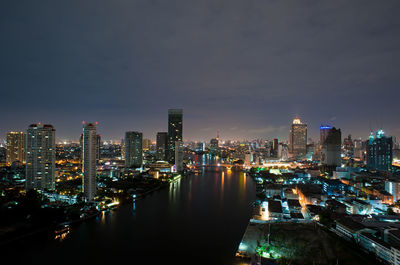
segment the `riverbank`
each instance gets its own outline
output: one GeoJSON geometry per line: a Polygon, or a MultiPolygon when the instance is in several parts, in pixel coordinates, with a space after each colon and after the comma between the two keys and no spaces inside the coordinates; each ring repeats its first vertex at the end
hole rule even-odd
{"type": "MultiPolygon", "coordinates": [[[[122,200],[122,202],[100,211],[96,210],[91,211],[90,213],[86,212],[80,211],[79,218],[74,219],[70,220],[64,220],[61,222],[55,224],[47,225],[44,227],[35,227],[28,223],[22,223],[9,228],[9,232],[5,232],[1,237],[0,242],[0,246],[2,246],[13,243],[28,238],[36,236],[48,234],[51,235],[58,226],[65,225],[77,225],[81,223],[94,218],[101,215],[105,211],[112,209],[116,209],[122,205],[130,203],[133,200],[139,200],[143,199],[148,195],[164,188],[168,187],[172,182],[160,182],[160,184],[155,187],[135,195],[135,198],[131,197],[126,200],[122,200]]],[[[182,178],[186,177],[190,174],[183,174],[182,178]]]]}

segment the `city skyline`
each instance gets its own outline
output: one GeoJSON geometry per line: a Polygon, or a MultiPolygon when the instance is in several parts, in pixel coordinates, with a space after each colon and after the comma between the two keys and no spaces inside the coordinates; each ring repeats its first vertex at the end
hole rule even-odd
{"type": "Polygon", "coordinates": [[[0,242],[4,254],[1,258],[27,264],[79,263],[96,264],[234,264],[305,264],[400,265],[400,124],[398,103],[400,96],[400,0],[351,0],[322,1],[314,0],[197,0],[87,0],[83,1],[21,0],[0,3],[0,81],[3,113],[0,117],[0,242]]]}
{"type": "Polygon", "coordinates": [[[2,47],[0,54],[0,85],[3,89],[4,108],[12,110],[0,118],[0,133],[2,139],[8,131],[23,131],[29,124],[40,121],[53,124],[57,129],[59,139],[76,137],[79,133],[79,122],[83,120],[97,120],[105,139],[121,139],[125,130],[141,130],[146,138],[155,139],[156,132],[166,130],[165,110],[169,108],[184,108],[186,118],[184,140],[207,140],[215,137],[216,131],[220,130],[222,139],[287,138],[290,121],[297,115],[308,125],[310,137],[316,139],[319,125],[327,123],[342,129],[343,135],[353,134],[355,138],[367,137],[369,131],[384,128],[387,133],[399,138],[400,134],[396,105],[398,95],[400,52],[400,19],[397,12],[400,3],[396,1],[375,2],[355,1],[350,2],[336,1],[324,4],[294,1],[289,3],[270,1],[260,3],[235,1],[203,1],[189,4],[182,1],[148,1],[144,3],[117,1],[97,1],[93,4],[74,1],[67,6],[52,2],[40,5],[27,1],[22,5],[9,1],[0,10],[2,47]]]}
{"type": "MultiPolygon", "coordinates": [[[[266,127],[267,134],[251,137],[251,132],[241,137],[229,136],[232,130],[228,129],[228,134],[224,134],[224,131],[219,130],[211,131],[211,128],[206,128],[207,135],[199,138],[186,137],[186,129],[182,139],[185,142],[195,141],[204,142],[208,142],[212,139],[219,133],[221,134],[220,140],[249,141],[257,139],[272,140],[276,138],[281,141],[285,141],[289,143],[290,127],[292,124],[292,120],[299,117],[297,114],[288,122],[288,126],[283,126],[275,130],[273,126],[266,127]],[[272,131],[276,131],[276,133],[269,133],[272,131]]],[[[366,131],[360,136],[352,132],[345,128],[341,128],[344,137],[351,135],[353,139],[368,140],[370,133],[379,130],[383,130],[385,134],[394,137],[394,140],[400,139],[400,134],[395,132],[399,131],[397,130],[388,131],[386,127],[370,127],[371,129],[366,131]]],[[[316,143],[320,140],[320,126],[330,126],[340,128],[333,123],[325,122],[312,127],[300,117],[305,124],[307,124],[307,139],[310,139],[316,143]]],[[[79,139],[81,136],[81,130],[77,135],[65,136],[65,132],[57,130],[56,141],[57,143],[68,142],[79,143],[79,139]]],[[[120,129],[120,136],[115,137],[107,135],[101,134],[102,140],[109,142],[110,141],[121,141],[125,136],[125,132],[132,129],[120,129]]],[[[145,133],[143,129],[137,128],[136,131],[142,132],[143,136],[143,139],[150,139],[154,144],[156,141],[158,131],[150,132],[145,133]]],[[[9,130],[5,131],[4,135],[0,136],[0,140],[5,144],[7,133],[14,132],[26,132],[26,128],[9,130]]],[[[100,127],[102,132],[107,130],[106,125],[102,126],[98,121],[97,127],[100,127]]],[[[53,124],[58,128],[57,122],[45,122],[43,123],[53,124]]],[[[77,126],[78,132],[81,127],[82,122],[78,122],[77,126]]],[[[160,129],[160,131],[167,131],[168,126],[167,124],[165,129],[160,129]]],[[[190,121],[185,120],[185,124],[190,121]]],[[[250,131],[245,129],[244,129],[241,131],[250,131]]],[[[44,122],[36,122],[40,124],[44,122]]],[[[164,119],[167,120],[168,116],[164,119]]]]}

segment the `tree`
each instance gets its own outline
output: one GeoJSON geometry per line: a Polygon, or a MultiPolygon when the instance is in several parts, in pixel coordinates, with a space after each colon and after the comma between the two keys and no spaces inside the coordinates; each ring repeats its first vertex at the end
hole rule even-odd
{"type": "Polygon", "coordinates": [[[396,215],[396,213],[394,212],[392,207],[389,207],[387,210],[386,214],[389,215],[396,215]]]}

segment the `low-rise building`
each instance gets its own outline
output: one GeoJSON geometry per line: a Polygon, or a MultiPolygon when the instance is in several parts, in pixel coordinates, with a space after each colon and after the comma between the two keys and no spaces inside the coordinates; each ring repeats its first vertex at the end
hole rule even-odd
{"type": "Polygon", "coordinates": [[[350,218],[345,217],[336,221],[336,229],[343,237],[356,242],[358,242],[358,232],[366,227],[360,223],[355,221],[350,218]]]}
{"type": "Polygon", "coordinates": [[[322,194],[320,185],[310,184],[298,184],[296,188],[297,193],[299,196],[299,200],[301,205],[304,206],[308,204],[318,205],[324,200],[324,196],[322,194]]]}
{"type": "Polygon", "coordinates": [[[268,213],[270,218],[273,219],[279,219],[283,218],[283,213],[282,208],[281,201],[273,200],[268,200],[268,213]]]}
{"type": "Polygon", "coordinates": [[[302,208],[301,203],[300,205],[299,200],[289,199],[287,201],[288,207],[291,213],[292,212],[301,212],[302,208]]]}
{"type": "Polygon", "coordinates": [[[380,239],[370,232],[361,232],[359,236],[359,245],[367,251],[375,254],[379,259],[394,265],[400,265],[400,249],[380,239]]]}

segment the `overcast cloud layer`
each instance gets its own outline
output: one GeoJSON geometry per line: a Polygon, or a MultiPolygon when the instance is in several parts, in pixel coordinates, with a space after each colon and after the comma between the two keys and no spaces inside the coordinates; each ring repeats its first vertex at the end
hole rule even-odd
{"type": "Polygon", "coordinates": [[[25,130],[29,124],[39,121],[54,124],[58,138],[79,138],[82,120],[99,122],[99,131],[105,139],[121,139],[126,130],[144,131],[144,137],[154,139],[157,131],[167,131],[167,108],[184,108],[184,139],[209,140],[219,128],[222,139],[233,138],[245,139],[278,137],[287,140],[289,125],[296,114],[309,125],[309,135],[316,138],[321,123],[329,123],[342,129],[343,133],[366,138],[370,130],[382,127],[390,134],[400,137],[399,111],[400,57],[400,1],[280,1],[276,0],[178,1],[91,0],[67,1],[9,1],[0,2],[0,81],[2,104],[0,139],[8,130],[25,130]]]}

